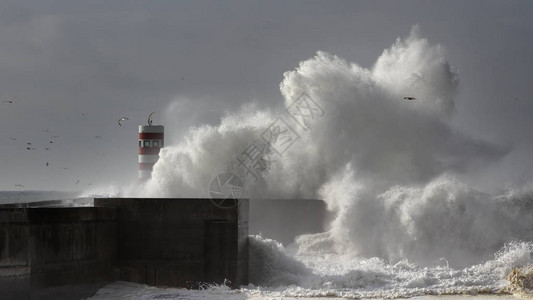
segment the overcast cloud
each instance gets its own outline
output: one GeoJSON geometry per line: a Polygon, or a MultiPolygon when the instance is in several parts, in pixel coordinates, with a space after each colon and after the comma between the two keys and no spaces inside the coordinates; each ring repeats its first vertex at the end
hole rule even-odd
{"type": "Polygon", "coordinates": [[[5,101],[16,95],[14,103],[0,103],[0,190],[15,190],[18,183],[31,190],[83,190],[92,186],[129,184],[137,179],[137,125],[144,124],[149,113],[155,110],[154,123],[164,124],[168,143],[177,143],[190,127],[205,124],[219,124],[222,116],[252,101],[261,109],[276,105],[282,100],[279,86],[285,72],[294,70],[300,62],[313,57],[317,51],[325,51],[367,68],[400,36],[407,36],[413,25],[419,25],[421,35],[432,43],[442,45],[448,61],[458,74],[459,83],[451,125],[465,134],[510,149],[504,158],[464,178],[479,189],[495,189],[532,180],[533,174],[533,117],[533,87],[530,73],[533,68],[533,3],[526,1],[228,1],[17,1],[0,2],[0,100],[5,101]],[[121,127],[116,121],[123,116],[130,118],[121,127]]]}

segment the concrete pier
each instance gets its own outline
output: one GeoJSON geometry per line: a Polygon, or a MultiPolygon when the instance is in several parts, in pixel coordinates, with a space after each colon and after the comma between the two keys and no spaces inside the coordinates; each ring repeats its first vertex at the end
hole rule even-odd
{"type": "MultiPolygon", "coordinates": [[[[0,208],[0,293],[2,299],[19,299],[46,298],[46,288],[54,286],[85,286],[113,280],[113,267],[116,261],[117,253],[115,243],[117,231],[116,214],[115,208],[83,208],[0,208]]],[[[81,297],[85,295],[84,288],[78,288],[76,294],[81,297]]],[[[56,295],[62,293],[56,289],[56,295]]]]}
{"type": "Polygon", "coordinates": [[[218,208],[208,199],[95,199],[95,206],[116,207],[118,214],[117,251],[120,253],[117,266],[119,280],[129,281],[158,286],[196,287],[199,282],[216,283],[220,284],[227,280],[230,286],[237,287],[248,282],[248,249],[247,245],[248,227],[248,200],[241,200],[240,205],[229,209],[218,208]]]}
{"type": "Polygon", "coordinates": [[[248,283],[248,200],[241,200],[239,206],[228,209],[221,209],[212,204],[210,199],[106,199],[94,199],[95,207],[39,207],[35,205],[0,206],[0,299],[80,299],[91,295],[106,283],[118,280],[129,281],[157,286],[196,287],[201,283],[226,283],[233,287],[248,283]]]}

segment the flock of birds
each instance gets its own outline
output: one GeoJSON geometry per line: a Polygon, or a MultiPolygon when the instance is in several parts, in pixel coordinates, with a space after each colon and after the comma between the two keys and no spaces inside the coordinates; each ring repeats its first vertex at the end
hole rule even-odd
{"type": "MultiPolygon", "coordinates": [[[[40,149],[47,151],[51,150],[50,144],[54,144],[54,140],[60,137],[57,135],[51,135],[52,131],[48,129],[45,129],[41,132],[49,134],[49,142],[46,143],[46,146],[37,147],[31,142],[26,142],[25,149],[28,151],[36,151],[40,149]]],[[[122,116],[118,121],[118,125],[122,127],[122,122],[130,119],[126,116],[122,116]]],[[[0,103],[8,103],[12,104],[15,100],[17,96],[15,96],[5,101],[1,101],[0,103]]],[[[152,117],[155,112],[151,112],[148,118],[148,124],[152,127],[152,117]]],[[[16,184],[13,186],[20,188],[25,188],[25,186],[21,184],[16,184]]],[[[103,137],[100,135],[94,135],[93,138],[97,139],[101,139],[103,137]]],[[[16,137],[10,136],[9,140],[13,141],[17,141],[16,137]]],[[[48,167],[52,164],[48,161],[46,161],[45,164],[46,167],[48,167]]],[[[75,181],[74,185],[78,185],[81,181],[79,179],[75,181]]],[[[65,167],[60,167],[60,169],[69,170],[69,168],[65,167]]],[[[81,113],[81,116],[85,117],[88,114],[84,113],[81,113]]],[[[98,151],[97,155],[102,155],[104,154],[98,151]]],[[[87,185],[92,185],[92,183],[87,183],[87,185]]]]}
{"type": "MultiPolygon", "coordinates": [[[[36,149],[31,142],[26,142],[26,150],[35,151],[36,149]]],[[[121,126],[124,121],[128,121],[130,119],[126,116],[122,116],[122,117],[118,119],[118,125],[121,126]]],[[[152,127],[152,118],[155,112],[149,113],[147,124],[152,127]]],[[[13,103],[17,97],[15,96],[9,99],[0,103],[13,103]]],[[[53,144],[53,139],[60,137],[56,135],[52,135],[48,144],[53,144]]],[[[407,100],[415,100],[418,98],[407,96],[402,99],[407,100]]],[[[16,184],[13,186],[17,187],[24,188],[25,186],[21,184],[16,184]]],[[[47,151],[51,150],[50,146],[47,146],[42,148],[47,151]]],[[[103,138],[99,134],[92,137],[98,139],[103,138]]],[[[42,131],[45,133],[51,133],[51,130],[47,129],[42,131]]],[[[14,137],[9,137],[10,140],[14,141],[17,139],[14,137]]],[[[46,161],[45,166],[50,166],[50,162],[46,161]]],[[[76,180],[75,185],[78,185],[80,182],[80,180],[76,180]]],[[[60,169],[67,170],[70,168],[63,167],[60,169]]],[[[82,113],[81,115],[86,117],[86,113],[82,113]]],[[[92,185],[89,182],[88,185],[92,185]]]]}
{"type": "MultiPolygon", "coordinates": [[[[26,150],[34,151],[36,149],[31,142],[26,142],[26,150]]],[[[130,120],[125,115],[118,120],[118,125],[122,127],[122,122],[130,120]]],[[[0,102],[2,103],[8,103],[12,104],[15,100],[17,96],[13,96],[8,100],[0,102]]],[[[151,112],[148,117],[148,125],[152,127],[152,117],[155,112],[151,112]]],[[[406,96],[402,98],[409,101],[413,100],[417,100],[417,98],[412,96],[406,96]]],[[[24,188],[24,185],[19,184],[15,184],[15,187],[19,187],[24,188]]],[[[99,139],[103,136],[96,135],[92,137],[94,138],[99,139]]],[[[46,129],[42,132],[51,133],[51,130],[46,129]]],[[[52,139],[57,138],[60,136],[54,135],[50,137],[52,139]]],[[[51,149],[49,146],[47,147],[42,148],[47,151],[51,149]]],[[[9,137],[10,140],[16,140],[16,137],[9,137]]],[[[49,140],[49,144],[53,144],[53,140],[49,140]]],[[[50,162],[46,162],[45,165],[50,166],[50,162]]],[[[86,114],[82,112],[81,116],[86,116],[86,114]]],[[[78,180],[74,183],[77,185],[80,181],[78,180]]],[[[68,170],[68,168],[63,167],[64,170],[68,170]]],[[[518,100],[517,96],[514,100],[518,100]]],[[[87,184],[91,186],[91,183],[87,184]]]]}

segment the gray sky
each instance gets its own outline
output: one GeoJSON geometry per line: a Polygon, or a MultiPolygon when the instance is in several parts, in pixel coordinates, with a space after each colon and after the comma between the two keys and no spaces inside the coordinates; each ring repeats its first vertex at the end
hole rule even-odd
{"type": "Polygon", "coordinates": [[[511,147],[511,152],[502,160],[473,176],[472,183],[482,188],[494,188],[494,182],[504,185],[530,181],[533,177],[533,117],[533,89],[530,72],[533,68],[533,2],[527,1],[112,1],[16,1],[0,1],[0,100],[5,101],[16,95],[14,103],[0,103],[0,190],[16,190],[18,183],[31,190],[82,190],[94,185],[127,184],[137,178],[137,125],[145,124],[149,112],[156,111],[153,122],[165,125],[167,144],[177,142],[189,127],[205,123],[217,124],[224,113],[238,110],[244,103],[255,102],[264,109],[278,104],[281,98],[279,87],[284,72],[292,70],[319,50],[331,53],[369,69],[385,49],[390,47],[398,36],[407,37],[412,26],[418,24],[422,36],[446,49],[448,62],[458,71],[460,80],[453,126],[471,136],[511,147]],[[131,119],[119,127],[117,121],[122,115],[131,119]]]}

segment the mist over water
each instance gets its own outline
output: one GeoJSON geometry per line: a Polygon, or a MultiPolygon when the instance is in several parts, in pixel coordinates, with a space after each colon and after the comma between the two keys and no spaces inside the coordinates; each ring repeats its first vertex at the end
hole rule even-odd
{"type": "MultiPolygon", "coordinates": [[[[245,183],[245,198],[321,198],[336,216],[326,233],[298,237],[294,251],[299,257],[333,254],[354,259],[375,258],[385,265],[399,263],[434,266],[445,261],[448,266],[464,267],[488,263],[501,248],[515,241],[530,241],[533,237],[532,191],[527,186],[495,195],[475,190],[461,180],[472,171],[478,171],[504,157],[512,149],[470,136],[453,128],[454,98],[459,82],[458,74],[446,59],[443,47],[431,43],[420,35],[416,26],[407,37],[398,39],[378,57],[372,68],[366,69],[335,55],[319,51],[314,57],[301,62],[295,70],[286,72],[280,86],[283,101],[269,110],[259,109],[252,104],[244,106],[238,112],[226,114],[217,126],[208,125],[191,128],[180,143],[163,148],[150,180],[139,189],[129,189],[125,194],[154,197],[209,197],[209,182],[222,171],[238,174],[245,183]],[[268,166],[256,178],[239,169],[238,157],[255,141],[260,141],[264,134],[281,117],[297,134],[296,141],[281,153],[272,147],[263,148],[262,157],[268,166]],[[321,108],[306,126],[301,126],[284,111],[305,93],[321,108]],[[403,100],[413,96],[417,100],[403,100]]],[[[529,257],[530,244],[524,243],[522,254],[529,257]]]]}

